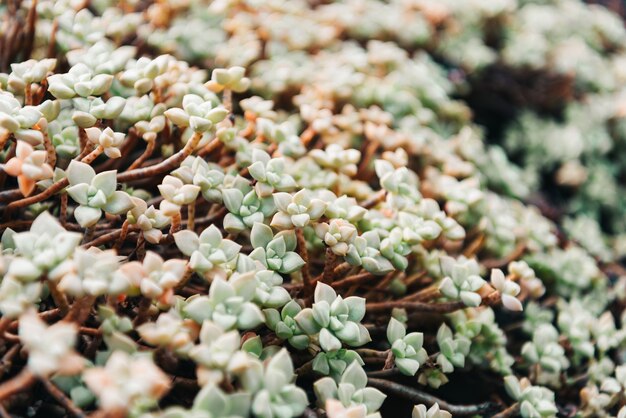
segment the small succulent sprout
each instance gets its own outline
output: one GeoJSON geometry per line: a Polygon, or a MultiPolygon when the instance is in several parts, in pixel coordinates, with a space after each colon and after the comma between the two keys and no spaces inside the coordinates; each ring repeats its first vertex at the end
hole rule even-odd
{"type": "Polygon", "coordinates": [[[272,197],[262,198],[258,196],[256,192],[244,178],[237,176],[229,187],[222,188],[222,197],[224,205],[229,211],[224,218],[223,226],[226,231],[233,234],[237,234],[252,227],[257,222],[262,222],[268,217],[275,213],[274,201],[272,197]]]}
{"type": "Polygon", "coordinates": [[[67,52],[66,57],[70,65],[74,66],[81,62],[91,68],[94,73],[99,74],[115,74],[122,70],[126,65],[136,54],[136,48],[132,46],[117,46],[112,42],[105,38],[86,48],[79,48],[67,52]]]}
{"type": "Polygon", "coordinates": [[[138,346],[133,339],[126,335],[124,335],[134,330],[133,324],[130,318],[125,316],[119,316],[114,309],[106,305],[98,305],[98,317],[102,320],[100,327],[103,338],[108,350],[113,351],[119,350],[131,354],[137,352],[138,346]]]}
{"type": "Polygon", "coordinates": [[[242,246],[230,240],[223,238],[221,232],[215,225],[211,225],[202,232],[199,236],[192,231],[186,230],[180,231],[174,234],[175,241],[177,246],[182,253],[190,257],[189,265],[195,271],[201,273],[212,272],[217,273],[235,263],[241,247],[242,246]]]}
{"type": "Polygon", "coordinates": [[[63,128],[58,124],[49,124],[49,133],[53,145],[58,156],[61,158],[71,159],[80,153],[79,136],[78,126],[68,126],[63,128]]]}
{"type": "Polygon", "coordinates": [[[455,219],[447,216],[445,212],[441,210],[438,203],[434,199],[426,198],[421,200],[417,209],[416,212],[426,219],[434,221],[440,226],[445,237],[451,240],[456,241],[464,239],[466,235],[465,230],[455,219]]]}
{"type": "Polygon", "coordinates": [[[20,102],[10,93],[0,91],[0,138],[4,137],[12,133],[17,140],[22,140],[34,146],[41,144],[43,140],[43,136],[42,132],[34,128],[43,116],[40,110],[34,106],[21,106],[20,102]]]}
{"type": "Polygon", "coordinates": [[[243,273],[251,271],[255,272],[255,277],[257,284],[255,291],[254,302],[265,308],[279,308],[283,306],[292,299],[289,293],[282,285],[284,280],[281,275],[272,270],[266,269],[261,262],[255,260],[244,254],[239,254],[237,261],[237,267],[236,269],[238,273],[243,273]]]}
{"type": "Polygon", "coordinates": [[[380,237],[377,231],[367,231],[359,237],[356,237],[353,244],[349,246],[348,252],[345,258],[348,263],[355,266],[362,266],[367,271],[376,275],[384,275],[394,270],[394,267],[389,260],[381,255],[380,250],[380,237]]]}
{"type": "Polygon", "coordinates": [[[559,343],[559,334],[556,328],[550,324],[542,324],[534,331],[532,341],[526,342],[522,348],[521,353],[525,360],[531,365],[538,364],[542,369],[549,373],[558,373],[564,370],[569,366],[569,362],[566,357],[564,348],[559,343]]]}
{"type": "Polygon", "coordinates": [[[501,269],[492,269],[491,274],[491,285],[500,293],[503,306],[512,311],[522,311],[523,307],[517,296],[520,291],[520,286],[512,280],[508,280],[505,277],[501,269]]]}
{"type": "Polygon", "coordinates": [[[361,346],[371,340],[369,333],[365,327],[360,323],[365,314],[365,298],[351,296],[345,299],[337,295],[333,288],[318,281],[314,295],[314,303],[312,308],[305,308],[295,316],[296,322],[306,334],[310,336],[319,333],[318,339],[322,349],[327,352],[342,349],[342,342],[352,346],[361,346]]]}
{"type": "Polygon", "coordinates": [[[337,218],[346,220],[354,224],[363,219],[368,210],[359,205],[355,199],[346,195],[343,195],[333,200],[329,201],[324,215],[329,218],[337,218]]]}
{"type": "Polygon", "coordinates": [[[218,164],[209,164],[201,157],[188,156],[183,162],[180,167],[172,172],[172,175],[177,177],[187,184],[193,184],[199,187],[205,200],[212,203],[222,203],[222,196],[221,189],[224,183],[225,177],[223,169],[218,164]]]}
{"type": "Polygon", "coordinates": [[[114,250],[100,250],[96,247],[91,247],[86,250],[78,248],[74,252],[73,259],[65,262],[56,269],[48,277],[54,281],[58,281],[58,289],[78,298],[85,295],[98,296],[106,294],[117,295],[125,293],[129,290],[127,281],[116,277],[115,272],[118,266],[120,257],[117,256],[114,250]]]}
{"type": "Polygon", "coordinates": [[[42,274],[47,273],[54,275],[54,269],[72,256],[74,251],[82,239],[82,234],[75,232],[69,232],[64,229],[55,217],[46,212],[41,213],[33,222],[28,232],[13,233],[12,238],[15,252],[21,256],[13,260],[9,266],[7,274],[20,280],[27,281],[38,279],[42,274]]]}
{"type": "Polygon", "coordinates": [[[52,178],[54,173],[52,168],[47,162],[47,152],[43,150],[36,150],[29,144],[18,139],[15,153],[15,157],[11,158],[2,168],[8,174],[17,178],[20,191],[24,196],[29,196],[34,191],[37,181],[45,180],[52,178]]]}
{"type": "Polygon", "coordinates": [[[301,416],[308,404],[307,394],[300,388],[293,383],[294,377],[294,372],[292,360],[287,350],[283,348],[270,358],[266,364],[262,375],[257,378],[265,384],[255,395],[252,403],[251,410],[254,416],[261,418],[268,418],[283,417],[288,418],[301,416]]]}
{"type": "Polygon", "coordinates": [[[125,107],[126,102],[122,97],[113,96],[105,102],[99,98],[76,98],[72,100],[73,110],[71,118],[73,122],[79,127],[84,129],[92,127],[101,119],[113,120],[117,118],[125,107]]]}
{"type": "Polygon", "coordinates": [[[295,251],[297,243],[294,231],[283,231],[274,236],[272,229],[263,223],[255,222],[252,228],[250,237],[251,243],[254,249],[250,254],[251,259],[261,262],[265,268],[284,274],[289,274],[299,270],[306,263],[295,251]]]}
{"type": "Polygon", "coordinates": [[[296,188],[297,184],[293,177],[285,172],[285,162],[284,158],[271,158],[267,152],[255,148],[252,152],[252,163],[248,168],[250,174],[256,181],[254,188],[258,196],[262,198],[269,197],[276,191],[287,192],[296,188]]]}
{"type": "Polygon", "coordinates": [[[164,215],[169,216],[173,216],[179,214],[182,206],[194,203],[200,191],[200,187],[189,184],[184,184],[179,178],[169,175],[164,178],[162,182],[158,187],[159,190],[164,199],[161,203],[160,208],[164,215]]]}
{"type": "Polygon", "coordinates": [[[159,369],[149,357],[140,354],[130,355],[121,351],[114,351],[103,367],[93,367],[83,372],[83,378],[87,386],[96,396],[101,409],[114,415],[125,416],[130,409],[140,412],[155,406],[160,398],[168,392],[170,385],[170,379],[164,372],[159,369]]]}
{"type": "Polygon", "coordinates": [[[358,362],[362,367],[365,363],[364,362],[357,352],[353,350],[343,349],[329,352],[320,351],[313,360],[312,366],[313,370],[324,375],[331,376],[334,380],[339,380],[342,374],[348,366],[353,362],[358,362]]]}
{"type": "Polygon", "coordinates": [[[148,250],[142,262],[135,261],[125,263],[117,270],[115,274],[120,275],[129,282],[129,288],[133,289],[135,293],[140,293],[144,296],[151,299],[157,299],[160,303],[168,304],[171,300],[173,296],[173,290],[180,282],[185,275],[186,261],[179,259],[169,259],[165,261],[157,254],[148,250]]]}
{"type": "Polygon", "coordinates": [[[239,332],[235,330],[227,331],[210,320],[205,320],[202,324],[199,334],[199,343],[189,350],[189,355],[198,365],[197,375],[202,385],[211,384],[219,384],[222,380],[234,353],[238,351],[241,344],[239,332]]]}
{"type": "Polygon", "coordinates": [[[387,328],[387,339],[391,345],[391,349],[393,354],[396,367],[404,374],[410,376],[414,376],[417,372],[419,368],[426,360],[428,356],[423,346],[423,334],[418,332],[406,333],[406,327],[400,322],[392,317],[387,328]]]}
{"type": "Polygon", "coordinates": [[[56,65],[57,60],[52,58],[39,60],[31,59],[18,63],[11,64],[11,72],[8,78],[8,87],[14,92],[23,93],[26,87],[34,83],[39,83],[46,77],[49,72],[52,72],[56,65]]]}
{"type": "Polygon", "coordinates": [[[6,274],[0,283],[0,311],[4,317],[13,319],[16,318],[39,302],[43,287],[41,283],[37,281],[29,282],[24,282],[6,274]]]}
{"type": "Polygon", "coordinates": [[[105,154],[110,158],[118,158],[122,156],[119,148],[122,144],[125,138],[124,133],[119,132],[115,132],[110,128],[108,127],[103,130],[95,127],[85,129],[89,141],[95,146],[101,146],[103,149],[105,154]]]}
{"type": "Polygon", "coordinates": [[[447,256],[441,257],[441,268],[442,272],[445,276],[439,285],[439,289],[442,294],[447,297],[454,300],[460,300],[467,306],[472,307],[476,307],[480,305],[482,298],[478,291],[486,282],[478,275],[479,271],[479,266],[475,260],[456,260],[447,256]]]}
{"type": "Polygon", "coordinates": [[[78,330],[76,324],[69,322],[61,321],[49,326],[40,318],[35,310],[30,310],[19,317],[19,339],[28,352],[27,368],[35,375],[41,377],[47,377],[54,373],[65,375],[71,375],[80,372],[84,363],[84,359],[74,351],[78,330]]]}
{"type": "Polygon", "coordinates": [[[299,350],[303,350],[308,347],[310,339],[297,324],[295,318],[302,309],[300,305],[294,300],[290,300],[282,309],[280,312],[276,309],[265,309],[264,311],[267,326],[280,338],[288,341],[290,345],[299,350]]]}
{"type": "Polygon", "coordinates": [[[272,120],[276,118],[277,114],[273,109],[275,103],[271,100],[266,100],[258,96],[254,96],[247,98],[240,101],[239,104],[246,114],[253,116],[255,118],[264,118],[272,120]]]}
{"type": "Polygon", "coordinates": [[[216,93],[218,93],[225,89],[228,89],[238,93],[243,92],[249,88],[251,80],[245,77],[245,68],[236,66],[225,69],[214,69],[211,76],[211,80],[204,85],[210,90],[216,93]]]}
{"type": "Polygon", "coordinates": [[[397,227],[391,230],[388,235],[381,240],[379,248],[381,255],[389,260],[389,261],[396,269],[404,271],[408,266],[408,259],[405,257],[412,252],[409,244],[403,240],[403,230],[397,227]]]}
{"type": "Polygon", "coordinates": [[[171,55],[161,55],[153,59],[146,57],[142,57],[135,61],[129,62],[126,70],[120,75],[120,81],[124,86],[134,88],[140,94],[146,94],[153,88],[155,79],[166,72],[174,59],[171,55]]]}
{"type": "Polygon", "coordinates": [[[183,97],[182,104],[183,108],[170,108],[164,112],[165,116],[174,124],[181,127],[189,127],[195,132],[203,133],[209,131],[217,124],[225,119],[228,114],[227,110],[222,106],[214,107],[212,102],[194,94],[188,94],[183,97]]]}
{"type": "Polygon", "coordinates": [[[357,174],[357,165],[361,158],[361,152],[355,149],[345,149],[337,144],[329,144],[325,150],[318,149],[314,149],[309,152],[309,156],[313,158],[317,164],[324,168],[330,169],[337,172],[345,174],[351,177],[357,174]]]}
{"type": "Polygon", "coordinates": [[[614,368],[614,376],[607,377],[602,381],[601,390],[609,393],[614,394],[619,393],[624,391],[626,387],[626,365],[621,365],[614,368]]]}
{"type": "Polygon", "coordinates": [[[139,226],[146,241],[153,244],[158,244],[163,236],[161,229],[170,224],[171,218],[163,214],[161,210],[154,208],[154,206],[147,207],[146,202],[142,199],[137,197],[131,196],[131,200],[135,206],[127,213],[127,219],[129,224],[139,226]]]}
{"type": "Polygon", "coordinates": [[[358,234],[356,227],[351,223],[343,219],[331,219],[329,223],[322,222],[315,225],[315,231],[317,236],[331,249],[333,253],[339,256],[346,256],[350,248],[358,234]]]}
{"type": "Polygon", "coordinates": [[[422,243],[422,242],[436,239],[441,234],[442,230],[441,226],[436,222],[432,220],[427,220],[417,215],[404,211],[400,211],[398,214],[398,224],[401,229],[402,227],[402,240],[410,245],[414,245],[422,243]]]}
{"type": "Polygon", "coordinates": [[[539,298],[544,294],[546,290],[542,280],[535,276],[535,271],[524,261],[514,261],[509,264],[508,269],[509,273],[514,279],[518,279],[520,283],[529,293],[532,298],[539,298]]]}
{"type": "Polygon", "coordinates": [[[533,386],[527,378],[519,379],[513,375],[509,375],[504,378],[505,389],[511,398],[520,404],[520,415],[524,418],[546,418],[556,416],[558,410],[555,404],[555,397],[553,392],[546,388],[541,386],[533,386]]]}
{"type": "Polygon", "coordinates": [[[52,95],[59,99],[70,99],[78,96],[86,98],[92,96],[98,96],[102,95],[108,91],[113,81],[113,76],[106,74],[94,74],[92,70],[83,63],[78,63],[70,68],[69,73],[51,75],[47,79],[49,84],[48,89],[52,95]]]}
{"type": "Polygon", "coordinates": [[[380,413],[372,414],[367,415],[367,410],[364,404],[358,405],[354,405],[346,407],[338,400],[328,398],[325,403],[324,408],[327,418],[380,418],[380,413]]]}
{"type": "Polygon", "coordinates": [[[60,100],[45,100],[36,107],[41,113],[44,119],[48,122],[52,122],[57,119],[60,113],[61,109],[61,104],[60,100]]]}
{"type": "Polygon", "coordinates": [[[382,188],[391,194],[389,198],[394,206],[400,209],[416,204],[422,198],[419,192],[417,176],[405,167],[395,168],[390,162],[383,160],[375,160],[375,170],[380,182],[382,188]]]}
{"type": "Polygon", "coordinates": [[[325,405],[328,399],[336,399],[340,401],[344,407],[350,407],[358,405],[364,405],[367,412],[366,418],[378,411],[387,396],[376,388],[367,387],[367,376],[361,365],[356,361],[351,364],[345,369],[337,383],[332,377],[324,377],[318,380],[314,384],[314,390],[320,406],[325,405]]]}
{"type": "Polygon", "coordinates": [[[279,125],[268,119],[262,118],[257,118],[257,132],[262,134],[273,142],[278,144],[278,149],[282,155],[293,157],[299,157],[305,154],[306,150],[296,131],[296,125],[287,120],[279,125]]]}
{"type": "Polygon", "coordinates": [[[116,170],[107,171],[96,174],[93,168],[87,164],[78,161],[72,160],[66,172],[69,183],[67,194],[80,205],[74,211],[74,215],[79,224],[85,228],[95,225],[102,216],[102,211],[112,214],[119,215],[127,212],[133,207],[133,203],[128,194],[122,191],[117,191],[117,174],[116,170]]]}
{"type": "Polygon", "coordinates": [[[423,404],[413,406],[411,418],[452,418],[452,414],[447,411],[441,410],[439,404],[435,402],[429,409],[423,404]]]}
{"type": "Polygon", "coordinates": [[[452,331],[444,322],[440,327],[437,333],[437,342],[441,353],[437,357],[437,363],[441,368],[444,373],[450,373],[454,371],[454,367],[464,367],[465,363],[465,359],[469,352],[471,345],[471,341],[463,335],[453,335],[452,331]]]}
{"type": "Polygon", "coordinates": [[[181,318],[176,311],[172,311],[160,314],[155,322],[146,322],[138,327],[137,331],[143,340],[152,345],[160,347],[165,347],[171,350],[176,354],[182,357],[186,358],[193,347],[194,343],[198,336],[199,327],[193,320],[181,318]]]}
{"type": "Polygon", "coordinates": [[[308,225],[312,221],[318,220],[324,213],[328,203],[315,197],[312,191],[307,189],[303,189],[292,195],[288,193],[280,192],[273,195],[275,204],[278,211],[274,216],[271,222],[271,226],[282,229],[302,228],[308,225]]]}
{"type": "Polygon", "coordinates": [[[265,318],[259,307],[251,301],[253,297],[256,284],[253,271],[245,274],[234,273],[228,281],[218,277],[214,279],[209,290],[209,296],[199,296],[190,298],[184,309],[185,314],[200,324],[205,320],[211,320],[225,330],[236,328],[242,330],[247,330],[255,328],[264,322],[265,318]]]}
{"type": "Polygon", "coordinates": [[[191,417],[198,418],[241,417],[248,416],[251,403],[251,394],[244,392],[236,392],[225,394],[216,384],[207,384],[202,386],[202,389],[198,392],[190,409],[186,409],[178,406],[167,408],[163,413],[157,416],[164,418],[186,418],[191,417]]]}

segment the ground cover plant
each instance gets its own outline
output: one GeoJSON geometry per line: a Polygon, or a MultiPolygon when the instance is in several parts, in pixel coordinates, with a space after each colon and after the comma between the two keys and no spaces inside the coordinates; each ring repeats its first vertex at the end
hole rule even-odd
{"type": "Polygon", "coordinates": [[[285,1],[228,0],[206,1],[10,0],[0,6],[0,417],[195,418],[383,417],[446,418],[451,416],[504,417],[626,417],[625,315],[626,295],[626,218],[623,181],[626,170],[626,30],[620,17],[603,7],[572,0],[411,0],[285,1]]]}

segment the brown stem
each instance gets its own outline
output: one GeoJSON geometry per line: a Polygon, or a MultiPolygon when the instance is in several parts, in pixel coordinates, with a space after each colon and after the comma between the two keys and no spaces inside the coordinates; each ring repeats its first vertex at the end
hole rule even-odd
{"type": "Polygon", "coordinates": [[[126,171],[122,173],[118,173],[117,178],[117,182],[126,182],[139,179],[158,175],[169,171],[179,166],[182,161],[194,151],[202,137],[202,133],[196,132],[189,140],[183,149],[165,160],[155,165],[126,171]]]}
{"type": "Polygon", "coordinates": [[[19,374],[1,384],[0,385],[0,401],[4,400],[9,397],[19,392],[27,389],[31,386],[36,382],[36,377],[28,368],[24,368],[19,374]]]}
{"type": "Polygon", "coordinates": [[[40,380],[50,395],[57,400],[57,402],[65,408],[69,412],[71,416],[81,418],[85,417],[85,413],[79,408],[58,388],[47,378],[40,378],[40,380]]]}
{"type": "Polygon", "coordinates": [[[60,223],[61,223],[63,227],[65,227],[67,220],[68,197],[67,193],[62,193],[60,197],[60,208],[59,213],[60,223]]]}
{"type": "Polygon", "coordinates": [[[350,276],[338,281],[333,282],[331,285],[333,288],[337,288],[349,286],[367,281],[374,278],[376,276],[369,272],[365,272],[350,276]]]}
{"type": "Polygon", "coordinates": [[[313,288],[311,278],[309,267],[309,262],[308,251],[306,247],[306,242],[302,228],[296,228],[297,248],[298,253],[304,261],[305,263],[301,270],[303,283],[303,295],[306,297],[310,296],[313,292],[313,288]]]}
{"type": "Polygon", "coordinates": [[[84,323],[87,319],[90,313],[92,307],[96,299],[96,296],[86,295],[75,301],[71,308],[70,312],[68,314],[65,318],[65,320],[72,322],[78,323],[79,325],[84,323]]]}
{"type": "Polygon", "coordinates": [[[41,129],[43,137],[43,141],[44,147],[47,153],[47,162],[53,169],[56,165],[57,158],[55,149],[48,135],[47,129],[41,129]]]}
{"type": "Polygon", "coordinates": [[[501,418],[514,417],[519,415],[520,408],[520,404],[517,402],[505,409],[499,413],[493,416],[492,418],[501,418]]]}
{"type": "Polygon", "coordinates": [[[138,260],[142,261],[144,259],[146,251],[145,248],[145,244],[146,242],[144,237],[143,232],[141,232],[137,241],[135,252],[138,260]]]}
{"type": "Polygon", "coordinates": [[[57,288],[57,283],[51,280],[47,280],[48,287],[56,307],[59,308],[61,315],[65,316],[69,309],[69,305],[66,296],[57,288]]]}
{"type": "Polygon", "coordinates": [[[401,308],[415,312],[447,313],[450,313],[465,308],[465,305],[460,301],[454,302],[434,303],[430,303],[403,301],[385,301],[387,302],[366,303],[366,309],[368,313],[382,311],[386,311],[395,308],[401,308]]]}
{"type": "Polygon", "coordinates": [[[430,407],[436,402],[442,410],[448,411],[454,416],[483,415],[493,409],[493,405],[489,402],[473,405],[454,405],[427,393],[411,387],[381,379],[375,378],[368,378],[368,385],[377,388],[387,394],[393,394],[411,401],[413,404],[424,404],[430,407]]]}
{"type": "Polygon", "coordinates": [[[187,229],[192,230],[193,232],[195,224],[195,219],[196,201],[190,203],[187,208],[187,229]]]}
{"type": "Polygon", "coordinates": [[[183,276],[178,284],[175,289],[175,290],[179,291],[183,289],[186,285],[193,274],[194,270],[187,264],[184,275],[183,276]]]}
{"type": "Polygon", "coordinates": [[[326,258],[324,266],[323,274],[322,275],[321,282],[328,284],[332,283],[334,276],[334,270],[336,266],[337,262],[337,255],[333,252],[331,248],[326,248],[326,258]]]}
{"type": "Polygon", "coordinates": [[[125,239],[126,239],[129,228],[129,223],[127,219],[126,219],[123,224],[119,235],[119,239],[118,239],[113,247],[116,251],[119,251],[123,244],[125,239]]]}
{"type": "Polygon", "coordinates": [[[232,105],[232,91],[227,88],[223,90],[223,100],[222,100],[224,107],[229,111],[227,112],[232,113],[233,106],[232,105]]]}
{"type": "Polygon", "coordinates": [[[415,293],[407,296],[402,299],[404,301],[418,301],[423,302],[433,300],[442,296],[437,285],[432,285],[415,293]]]}
{"type": "Polygon", "coordinates": [[[142,155],[129,166],[127,170],[133,170],[141,167],[144,162],[152,155],[156,147],[156,139],[151,140],[147,141],[147,144],[146,149],[142,155]]]}
{"type": "Polygon", "coordinates": [[[107,243],[116,239],[122,234],[122,230],[120,228],[119,230],[113,231],[109,233],[102,235],[95,239],[82,245],[82,247],[86,248],[95,246],[99,246],[107,243]]]}
{"type": "Polygon", "coordinates": [[[97,157],[103,153],[104,149],[103,145],[98,145],[94,150],[81,159],[81,161],[87,164],[91,164],[97,157]]]}
{"type": "Polygon", "coordinates": [[[144,323],[148,319],[148,315],[152,304],[152,299],[148,298],[143,295],[139,303],[137,311],[137,315],[133,323],[134,327],[136,327],[144,323]]]}

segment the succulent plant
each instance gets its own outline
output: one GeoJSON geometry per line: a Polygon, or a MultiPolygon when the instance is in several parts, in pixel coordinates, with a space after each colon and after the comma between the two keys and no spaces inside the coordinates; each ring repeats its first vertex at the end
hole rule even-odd
{"type": "Polygon", "coordinates": [[[160,209],[164,215],[173,216],[179,214],[182,206],[192,204],[196,199],[200,191],[200,187],[189,184],[184,184],[180,179],[173,176],[166,176],[158,187],[159,191],[164,199],[160,205],[160,209]]]}
{"type": "Polygon", "coordinates": [[[184,255],[190,256],[189,266],[197,272],[204,273],[210,272],[216,274],[221,274],[228,265],[235,263],[241,246],[233,241],[223,238],[221,233],[215,225],[211,225],[202,232],[199,236],[193,232],[188,230],[179,231],[174,236],[176,244],[184,255]]]}
{"type": "Polygon", "coordinates": [[[534,386],[526,379],[519,380],[513,375],[505,377],[505,388],[508,394],[515,400],[520,403],[520,413],[523,418],[535,418],[548,417],[556,415],[557,409],[554,403],[554,393],[544,387],[534,386]]]}
{"type": "Polygon", "coordinates": [[[278,211],[274,216],[271,222],[271,226],[281,229],[302,228],[308,225],[310,221],[319,219],[323,214],[328,204],[324,201],[314,197],[312,191],[303,189],[292,196],[288,193],[281,192],[273,194],[275,203],[278,211]]]}
{"type": "Polygon", "coordinates": [[[387,328],[387,339],[391,345],[391,350],[394,356],[394,361],[396,366],[403,374],[411,376],[415,375],[420,367],[426,360],[428,356],[423,347],[423,333],[414,332],[407,334],[405,326],[395,318],[391,318],[387,328]]]}
{"type": "Polygon", "coordinates": [[[234,273],[228,281],[215,277],[209,291],[209,295],[193,297],[188,300],[184,310],[185,314],[199,323],[209,319],[225,330],[236,328],[245,330],[254,328],[264,322],[265,318],[262,312],[257,305],[251,302],[254,295],[254,290],[256,283],[253,272],[241,274],[234,273]]]}
{"type": "Polygon", "coordinates": [[[368,417],[374,416],[387,396],[375,388],[367,387],[367,376],[361,365],[357,362],[352,362],[345,370],[337,382],[328,376],[320,379],[314,383],[314,389],[319,402],[323,405],[330,399],[336,399],[340,401],[344,407],[349,407],[357,405],[364,405],[367,411],[368,417]]]}
{"type": "Polygon", "coordinates": [[[365,299],[358,297],[349,297],[345,299],[337,295],[333,288],[323,283],[318,282],[315,289],[314,302],[313,307],[303,309],[294,318],[296,322],[307,335],[314,335],[319,333],[318,339],[321,347],[324,351],[333,351],[341,349],[343,343],[353,346],[360,346],[371,340],[367,330],[360,322],[365,314],[365,299]]]}
{"type": "Polygon", "coordinates": [[[194,132],[207,132],[226,117],[228,112],[222,107],[214,107],[211,101],[207,101],[198,95],[188,94],[183,97],[182,108],[170,108],[164,112],[165,116],[176,125],[181,127],[185,127],[189,126],[194,132]]]}
{"type": "Polygon", "coordinates": [[[264,309],[265,320],[268,327],[280,338],[288,341],[290,345],[297,349],[302,350],[308,347],[310,339],[298,325],[295,318],[303,308],[294,300],[290,300],[279,312],[277,309],[264,309]]]}
{"type": "Polygon", "coordinates": [[[70,99],[77,96],[81,97],[100,96],[108,91],[113,81],[113,76],[106,74],[94,74],[91,69],[84,64],[78,63],[70,68],[68,72],[64,74],[53,74],[47,78],[49,86],[48,89],[52,95],[59,99],[70,99]]]}
{"type": "Polygon", "coordinates": [[[117,186],[117,182],[116,177],[117,173],[115,170],[107,171],[96,174],[92,167],[87,164],[73,160],[66,171],[67,177],[69,181],[69,186],[67,190],[68,195],[80,205],[75,209],[74,214],[79,224],[83,227],[90,227],[96,224],[101,217],[103,209],[106,213],[115,214],[121,214],[126,212],[133,207],[133,203],[127,193],[116,190],[117,186]]]}
{"type": "Polygon", "coordinates": [[[251,227],[258,222],[262,223],[265,219],[275,213],[275,209],[274,202],[271,197],[267,197],[263,198],[258,196],[256,191],[249,185],[248,181],[239,176],[234,178],[232,184],[222,189],[222,200],[229,213],[224,217],[224,227],[229,233],[237,234],[251,227]]]}
{"type": "Polygon", "coordinates": [[[292,273],[299,270],[305,263],[303,259],[294,251],[296,247],[296,239],[294,231],[284,231],[280,232],[275,236],[270,227],[257,221],[252,227],[250,237],[251,243],[254,249],[250,254],[250,258],[261,262],[267,269],[284,274],[292,273]]]}
{"type": "Polygon", "coordinates": [[[479,267],[475,260],[455,260],[448,257],[441,258],[441,266],[442,272],[445,276],[439,285],[439,289],[444,296],[456,300],[460,300],[467,306],[471,306],[475,307],[480,305],[482,298],[478,291],[486,283],[478,274],[479,267]]]}
{"type": "Polygon", "coordinates": [[[69,375],[79,373],[84,364],[84,359],[73,350],[77,337],[77,328],[75,324],[60,322],[48,327],[38,316],[35,311],[29,311],[20,316],[19,336],[21,342],[28,352],[28,368],[34,374],[41,377],[47,377],[53,373],[58,373],[62,375],[69,375]]]}

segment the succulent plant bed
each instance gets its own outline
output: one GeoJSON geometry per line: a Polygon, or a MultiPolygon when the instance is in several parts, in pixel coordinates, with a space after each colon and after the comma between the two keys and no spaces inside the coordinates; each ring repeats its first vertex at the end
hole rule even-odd
{"type": "Polygon", "coordinates": [[[0,417],[190,418],[369,418],[393,416],[418,418],[477,417],[626,417],[626,273],[622,262],[626,252],[626,30],[620,17],[604,7],[571,0],[390,0],[318,1],[192,0],[148,1],[67,0],[9,0],[0,7],[0,417]]]}

